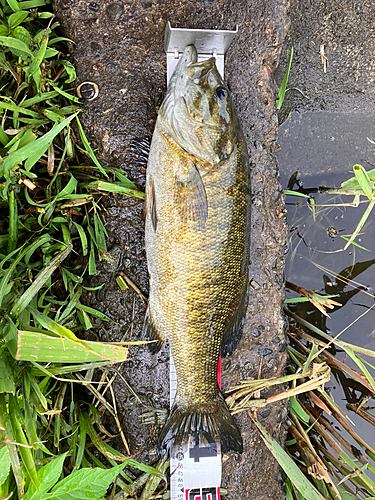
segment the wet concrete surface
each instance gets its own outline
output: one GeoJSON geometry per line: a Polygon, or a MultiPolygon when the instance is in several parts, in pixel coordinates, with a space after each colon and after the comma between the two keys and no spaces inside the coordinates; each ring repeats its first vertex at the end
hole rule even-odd
{"type": "MultiPolygon", "coordinates": [[[[188,27],[212,29],[233,29],[237,23],[240,31],[226,55],[226,76],[248,144],[252,174],[252,239],[250,281],[250,297],[243,337],[237,350],[224,364],[223,379],[224,390],[244,379],[282,375],[286,363],[285,324],[281,309],[284,293],[283,287],[285,224],[277,215],[284,207],[276,157],[278,151],[277,136],[278,120],[275,104],[276,88],[272,77],[287,28],[287,1],[263,0],[199,1],[193,2],[138,0],[122,1],[55,0],[54,8],[66,35],[76,43],[73,55],[78,77],[77,85],[85,81],[95,82],[99,88],[98,98],[85,104],[81,119],[103,165],[121,167],[143,189],[145,180],[145,169],[136,161],[130,150],[132,137],[151,137],[160,105],[166,89],[166,60],[163,48],[163,39],[166,22],[170,20],[173,27],[188,27]]],[[[112,277],[120,269],[147,295],[148,283],[142,216],[143,204],[136,200],[119,196],[108,199],[103,217],[109,236],[109,252],[113,260],[98,266],[98,275],[91,279],[91,286],[106,282],[105,292],[87,294],[86,301],[117,321],[117,325],[105,325],[111,341],[139,339],[146,305],[133,290],[121,291],[112,277]]],[[[154,357],[143,346],[131,349],[131,360],[122,365],[121,374],[141,399],[142,405],[117,376],[114,386],[118,411],[132,453],[138,453],[136,458],[147,463],[156,462],[155,446],[161,426],[142,425],[140,415],[150,408],[169,408],[169,352],[167,347],[154,357]]],[[[228,499],[284,499],[283,480],[279,467],[259,437],[248,414],[243,413],[235,417],[244,439],[244,451],[241,456],[230,451],[223,467],[223,487],[228,488],[228,499]]],[[[287,403],[281,402],[259,412],[260,421],[275,438],[284,443],[286,431],[285,423],[287,403]]],[[[99,336],[107,339],[103,329],[99,336]]],[[[122,447],[120,439],[115,445],[122,447]]],[[[274,394],[270,391],[261,397],[274,394]]]]}
{"type": "Polygon", "coordinates": [[[281,85],[289,60],[291,47],[295,48],[288,84],[289,90],[279,114],[280,123],[279,138],[281,150],[278,156],[283,185],[297,169],[304,177],[337,175],[338,185],[348,171],[350,176],[354,163],[361,163],[367,170],[375,165],[374,146],[366,140],[375,136],[374,104],[375,92],[375,61],[373,55],[375,44],[375,6],[373,2],[344,0],[335,2],[328,0],[309,1],[291,0],[289,12],[291,23],[282,51],[280,63],[275,72],[275,80],[281,85]]]}

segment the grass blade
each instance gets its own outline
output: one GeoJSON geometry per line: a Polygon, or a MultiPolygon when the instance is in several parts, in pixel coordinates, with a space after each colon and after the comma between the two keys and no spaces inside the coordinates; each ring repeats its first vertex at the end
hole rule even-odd
{"type": "Polygon", "coordinates": [[[375,195],[373,195],[367,208],[356,228],[354,232],[351,236],[349,240],[346,244],[343,250],[346,250],[349,246],[354,240],[357,236],[361,230],[366,221],[370,214],[375,204],[375,195]]]}
{"type": "Polygon", "coordinates": [[[53,259],[51,261],[37,276],[34,281],[30,286],[17,301],[14,305],[10,313],[11,316],[14,317],[18,316],[29,304],[33,298],[37,293],[44,285],[49,278],[53,273],[60,265],[67,256],[68,256],[72,249],[72,245],[70,245],[66,248],[53,259]]]}
{"type": "Polygon", "coordinates": [[[18,211],[17,200],[15,195],[15,191],[12,189],[10,192],[8,199],[9,215],[8,239],[7,252],[8,254],[15,250],[17,246],[18,234],[18,211]]]}
{"type": "Polygon", "coordinates": [[[47,150],[53,140],[73,119],[77,115],[71,115],[60,123],[53,126],[51,130],[32,143],[7,156],[0,164],[0,177],[4,175],[12,168],[27,159],[25,166],[26,170],[30,170],[31,168],[47,150]]]}
{"type": "Polygon", "coordinates": [[[48,37],[49,25],[45,31],[39,50],[34,55],[32,62],[28,69],[26,76],[27,81],[30,81],[31,76],[34,76],[34,80],[39,90],[40,84],[40,66],[44,59],[47,46],[48,42],[48,37]],[[37,77],[35,76],[37,73],[37,77]]]}
{"type": "Polygon", "coordinates": [[[0,308],[4,297],[4,293],[8,283],[14,271],[19,263],[28,251],[32,251],[38,246],[40,241],[44,237],[37,239],[34,243],[27,247],[22,250],[22,247],[16,251],[12,252],[13,253],[7,255],[0,264],[0,269],[8,259],[14,255],[11,254],[15,253],[20,252],[11,265],[7,270],[3,276],[0,282],[0,308]]]}
{"type": "Polygon", "coordinates": [[[91,159],[98,168],[101,173],[108,179],[108,175],[100,164],[95,155],[90,145],[84,132],[80,121],[78,117],[78,115],[76,119],[78,125],[81,139],[83,144],[86,151],[89,155],[91,159]]]}
{"type": "Polygon", "coordinates": [[[105,321],[115,323],[113,320],[103,313],[97,310],[85,305],[78,303],[76,306],[76,308],[82,311],[86,312],[95,317],[103,321],[105,321]]]}
{"type": "Polygon", "coordinates": [[[319,492],[305,476],[297,466],[292,459],[280,445],[273,439],[269,435],[262,425],[257,420],[253,420],[263,440],[267,447],[276,459],[287,475],[296,489],[297,489],[305,500],[325,500],[323,496],[319,492]]]}
{"type": "Polygon", "coordinates": [[[88,251],[88,243],[86,234],[82,226],[79,224],[73,221],[72,221],[77,230],[81,240],[82,248],[82,255],[85,256],[87,255],[88,251]]]}
{"type": "Polygon", "coordinates": [[[24,331],[19,330],[16,357],[17,360],[42,362],[63,363],[80,363],[103,360],[108,360],[114,362],[126,361],[128,349],[125,347],[112,344],[90,341],[86,342],[88,349],[81,344],[65,338],[52,337],[38,332],[24,331]]]}
{"type": "Polygon", "coordinates": [[[123,194],[127,196],[138,198],[143,200],[145,198],[145,194],[141,191],[129,188],[122,185],[118,183],[112,183],[98,180],[100,181],[95,181],[90,183],[86,185],[87,189],[94,189],[100,191],[105,191],[107,192],[123,194]]]}
{"type": "MultiPolygon", "coordinates": [[[[3,349],[0,353],[0,393],[10,393],[14,395],[16,390],[15,385],[13,374],[10,365],[8,361],[8,357],[6,356],[6,352],[3,347],[3,349]]],[[[0,483],[1,486],[1,480],[0,483]]]]}
{"type": "Polygon", "coordinates": [[[8,451],[10,461],[20,500],[22,500],[24,495],[24,488],[23,484],[24,480],[18,453],[14,438],[11,424],[8,412],[7,411],[7,405],[5,395],[0,393],[0,426],[4,431],[5,436],[7,440],[6,443],[6,447],[8,451]]]}
{"type": "Polygon", "coordinates": [[[18,404],[18,398],[10,394],[8,404],[9,402],[9,415],[14,437],[15,437],[16,442],[22,446],[18,446],[18,450],[22,460],[25,469],[30,479],[35,487],[38,488],[39,485],[33,454],[28,441],[23,430],[20,420],[19,421],[20,412],[18,404]]]}
{"type": "Polygon", "coordinates": [[[291,67],[294,52],[294,48],[292,46],[291,51],[290,58],[287,70],[282,83],[279,90],[278,94],[278,98],[276,102],[277,104],[277,109],[280,109],[283,103],[287,89],[287,84],[291,67]]]}

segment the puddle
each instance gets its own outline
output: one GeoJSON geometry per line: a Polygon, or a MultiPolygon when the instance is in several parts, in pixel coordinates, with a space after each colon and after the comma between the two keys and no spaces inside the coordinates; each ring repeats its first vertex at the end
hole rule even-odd
{"type": "MultiPolygon", "coordinates": [[[[351,245],[345,252],[329,253],[344,247],[346,242],[341,236],[351,235],[369,203],[363,203],[357,208],[344,205],[352,202],[353,197],[315,193],[316,213],[314,218],[311,208],[304,199],[290,196],[286,197],[287,219],[290,230],[290,248],[286,263],[286,279],[298,285],[325,294],[338,295],[332,299],[343,305],[329,312],[331,318],[326,318],[309,303],[289,305],[292,310],[333,337],[342,332],[340,339],[375,351],[375,304],[374,300],[375,280],[375,233],[373,229],[375,213],[371,214],[356,241],[362,248],[351,245]],[[344,283],[337,278],[337,274],[344,276],[353,286],[344,283]]],[[[369,115],[357,113],[306,112],[302,114],[294,113],[280,127],[279,134],[280,152],[278,156],[282,183],[285,188],[297,190],[303,186],[304,191],[312,191],[322,185],[336,187],[353,175],[352,166],[356,163],[362,164],[366,170],[372,169],[375,162],[375,146],[365,138],[375,139],[374,118],[369,115]],[[298,177],[289,178],[298,170],[298,177]]],[[[372,426],[346,408],[346,403],[358,403],[368,392],[359,384],[334,372],[332,379],[327,386],[338,404],[356,424],[356,432],[365,439],[371,446],[375,446],[375,437],[372,426]]],[[[347,365],[355,369],[359,369],[350,359],[346,359],[347,365]]],[[[337,358],[343,360],[346,353],[335,351],[337,358]]],[[[287,297],[293,297],[297,295],[287,291],[287,297]]],[[[373,364],[374,359],[367,357],[367,361],[373,364]]]]}

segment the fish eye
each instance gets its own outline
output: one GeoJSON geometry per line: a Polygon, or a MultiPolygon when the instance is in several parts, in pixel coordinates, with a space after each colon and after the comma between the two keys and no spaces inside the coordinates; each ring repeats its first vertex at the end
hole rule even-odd
{"type": "Polygon", "coordinates": [[[228,91],[223,87],[219,87],[216,89],[216,93],[217,97],[221,100],[223,100],[227,99],[228,95],[228,91]]]}

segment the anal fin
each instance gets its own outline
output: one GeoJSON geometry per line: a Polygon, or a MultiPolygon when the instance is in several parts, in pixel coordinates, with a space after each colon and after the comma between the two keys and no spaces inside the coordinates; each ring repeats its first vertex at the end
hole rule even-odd
{"type": "Polygon", "coordinates": [[[221,348],[221,356],[224,357],[230,356],[234,351],[238,345],[242,336],[246,313],[248,300],[248,295],[247,290],[245,290],[239,304],[237,309],[233,316],[229,325],[223,337],[221,348]]]}
{"type": "Polygon", "coordinates": [[[149,308],[147,308],[145,317],[142,331],[141,340],[151,341],[155,341],[155,342],[148,344],[148,349],[152,354],[156,354],[161,348],[164,345],[165,341],[159,334],[153,321],[150,314],[149,308]]]}

